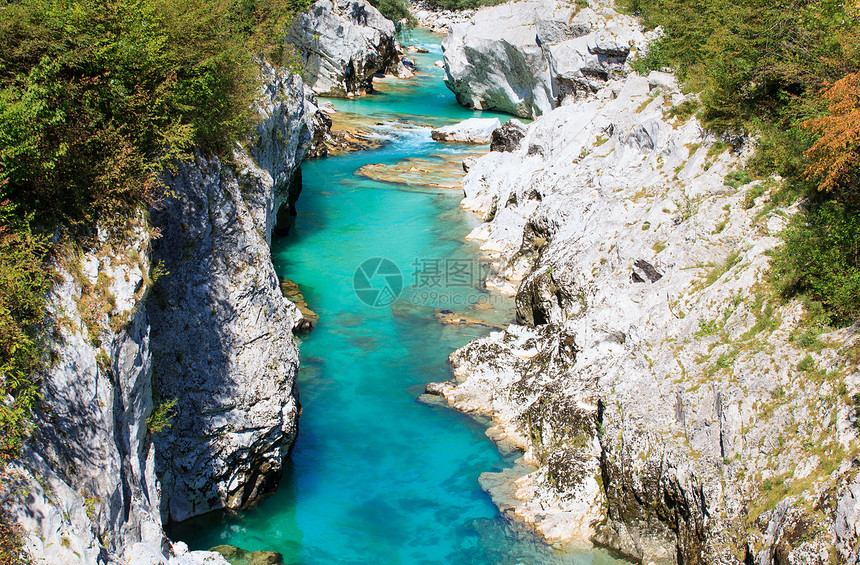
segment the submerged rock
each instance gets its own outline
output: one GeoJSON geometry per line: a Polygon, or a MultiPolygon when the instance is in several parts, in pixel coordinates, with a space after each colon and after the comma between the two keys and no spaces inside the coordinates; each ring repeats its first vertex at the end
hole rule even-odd
{"type": "Polygon", "coordinates": [[[302,316],[301,320],[296,323],[293,329],[294,333],[302,333],[309,332],[318,324],[320,317],[317,313],[310,309],[299,286],[289,278],[282,277],[279,279],[281,291],[289,301],[295,304],[302,316]]]}
{"type": "Polygon", "coordinates": [[[284,561],[281,553],[269,551],[247,551],[238,547],[230,545],[219,545],[210,549],[211,552],[216,552],[221,555],[232,565],[283,565],[284,561]]]}
{"type": "Polygon", "coordinates": [[[499,329],[504,329],[505,325],[490,322],[477,318],[463,315],[462,313],[454,312],[450,310],[440,309],[435,314],[436,319],[443,325],[462,325],[476,327],[499,329]]]}
{"type": "Polygon", "coordinates": [[[406,185],[418,188],[423,187],[454,189],[462,187],[461,180],[464,171],[462,163],[459,159],[462,155],[455,158],[449,155],[440,155],[427,158],[409,158],[394,164],[386,164],[376,163],[365,165],[358,169],[355,174],[380,181],[406,185]]]}
{"type": "Polygon", "coordinates": [[[295,19],[288,33],[287,42],[295,47],[300,56],[308,83],[315,93],[331,96],[346,96],[373,91],[372,78],[379,73],[396,72],[400,60],[395,39],[395,25],[389,20],[385,19],[377,9],[362,0],[317,0],[310,8],[295,19]]]}

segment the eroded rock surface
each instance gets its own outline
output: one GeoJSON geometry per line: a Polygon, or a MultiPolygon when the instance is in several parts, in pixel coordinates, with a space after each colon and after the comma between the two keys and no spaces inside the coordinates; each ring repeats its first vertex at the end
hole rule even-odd
{"type": "Polygon", "coordinates": [[[238,508],[276,487],[283,457],[295,438],[298,409],[295,388],[298,354],[290,332],[302,316],[283,295],[270,257],[269,240],[277,209],[289,199],[290,179],[312,141],[315,107],[297,76],[267,68],[267,87],[259,107],[263,120],[257,128],[250,156],[237,148],[233,158],[241,168],[235,171],[218,160],[198,154],[194,161],[180,164],[167,183],[176,197],[168,199],[151,215],[162,236],[153,245],[153,256],[169,274],[158,282],[148,306],[153,330],[154,384],[161,398],[178,398],[177,413],[170,431],[156,435],[157,461],[163,485],[162,501],[165,519],[180,520],[221,507],[238,508]]]}
{"type": "Polygon", "coordinates": [[[532,525],[552,542],[607,545],[645,563],[857,563],[857,430],[853,396],[860,388],[857,364],[859,340],[857,327],[818,335],[800,304],[775,301],[767,282],[768,256],[793,209],[767,205],[778,178],[727,187],[724,175],[742,165],[748,150],[733,150],[703,136],[698,122],[676,120],[670,109],[686,99],[670,76],[657,73],[609,82],[593,97],[553,110],[530,124],[518,147],[509,152],[492,152],[473,163],[464,181],[464,205],[486,220],[470,234],[497,265],[487,285],[516,296],[518,323],[465,346],[450,356],[456,380],[430,388],[460,410],[492,416],[496,425],[487,433],[504,445],[518,445],[524,453],[520,466],[507,474],[486,476],[481,482],[507,512],[532,525]]]}
{"type": "Polygon", "coordinates": [[[372,92],[372,77],[379,73],[397,72],[399,61],[394,24],[383,17],[377,9],[362,0],[318,0],[295,20],[287,36],[287,42],[295,47],[303,65],[303,75],[315,93],[333,96],[344,96],[372,92]]]}
{"type": "Polygon", "coordinates": [[[494,109],[529,118],[544,114],[556,107],[579,96],[596,92],[609,80],[624,75],[627,57],[632,47],[643,49],[647,40],[633,17],[622,15],[607,7],[580,8],[576,5],[548,0],[530,0],[522,2],[512,2],[479,10],[467,22],[451,26],[451,32],[442,43],[446,74],[446,83],[462,105],[478,109],[494,109]]]}
{"type": "Polygon", "coordinates": [[[58,280],[47,298],[50,315],[59,323],[50,347],[55,361],[42,378],[42,398],[37,409],[36,429],[20,460],[8,465],[0,491],[0,500],[23,529],[25,550],[38,564],[89,565],[94,563],[181,564],[227,564],[218,555],[207,552],[189,552],[181,544],[175,549],[163,536],[160,509],[160,487],[155,468],[155,450],[146,423],[152,412],[152,333],[143,301],[151,290],[150,234],[140,216],[122,241],[104,236],[80,256],[66,255],[57,263],[58,280]]]}

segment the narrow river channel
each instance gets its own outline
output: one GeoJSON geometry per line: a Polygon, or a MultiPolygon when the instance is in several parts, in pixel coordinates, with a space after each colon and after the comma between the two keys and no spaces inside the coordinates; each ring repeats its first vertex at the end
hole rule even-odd
{"type": "Polygon", "coordinates": [[[480,473],[510,466],[485,436],[482,424],[447,408],[416,402],[427,382],[448,379],[447,354],[490,330],[483,327],[441,324],[435,314],[442,308],[493,323],[508,323],[514,315],[511,301],[479,289],[484,267],[475,244],[463,241],[478,220],[458,207],[463,191],[445,186],[459,182],[463,157],[487,148],[433,142],[427,126],[440,126],[483,114],[458,106],[433,63],[441,58],[440,37],[419,29],[402,41],[427,48],[430,53],[414,55],[422,74],[410,80],[385,79],[378,94],[333,102],[339,112],[367,116],[390,141],[382,148],[303,163],[304,189],[298,203],[299,214],[289,235],[273,241],[273,259],[279,274],[298,283],[310,307],[322,317],[317,327],[301,339],[300,397],[303,408],[299,436],[278,491],[252,509],[238,513],[213,513],[172,527],[170,535],[199,550],[222,544],[283,553],[286,563],[321,564],[479,564],[554,563],[600,564],[621,563],[601,552],[561,553],[541,543],[528,531],[508,524],[477,483],[480,473]],[[370,171],[377,180],[356,173],[366,164],[379,164],[370,171]],[[415,184],[418,176],[430,185],[415,184]]]}

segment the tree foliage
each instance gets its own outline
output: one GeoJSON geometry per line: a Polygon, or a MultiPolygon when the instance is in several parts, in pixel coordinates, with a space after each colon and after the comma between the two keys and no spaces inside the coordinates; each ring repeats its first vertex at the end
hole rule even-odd
{"type": "Polygon", "coordinates": [[[0,163],[9,181],[8,197],[47,225],[87,226],[126,215],[127,209],[158,198],[158,179],[162,169],[175,159],[185,155],[194,143],[216,152],[247,130],[252,96],[257,84],[256,70],[246,43],[257,45],[267,33],[256,26],[259,18],[266,18],[279,4],[249,1],[99,0],[39,0],[5,4],[0,22],[0,163]]]}
{"type": "Polygon", "coordinates": [[[37,393],[37,382],[32,376],[42,365],[42,351],[39,336],[44,317],[44,293],[50,280],[41,260],[47,248],[44,238],[34,235],[29,228],[29,218],[21,218],[9,200],[0,201],[0,470],[4,460],[16,453],[28,429],[27,420],[37,393]]]}
{"type": "Polygon", "coordinates": [[[505,0],[429,0],[429,4],[437,8],[451,10],[457,10],[474,9],[485,6],[492,6],[504,3],[505,0]]]}
{"type": "Polygon", "coordinates": [[[820,136],[805,153],[810,162],[806,170],[806,176],[817,181],[819,190],[826,191],[837,190],[841,187],[849,187],[856,190],[858,183],[858,165],[860,165],[860,73],[855,72],[846,75],[824,90],[822,96],[828,103],[828,111],[826,115],[804,121],[801,125],[806,128],[817,132],[820,136]]]}
{"type": "Polygon", "coordinates": [[[749,168],[763,175],[778,173],[787,179],[789,193],[807,195],[802,214],[783,235],[787,246],[774,256],[774,276],[785,295],[802,293],[825,304],[843,324],[860,318],[860,293],[856,281],[860,271],[854,243],[859,235],[858,172],[860,165],[860,52],[860,27],[858,1],[846,3],[841,0],[742,0],[628,0],[627,10],[639,13],[647,27],[663,26],[664,34],[635,65],[640,72],[672,66],[690,90],[700,93],[701,105],[699,116],[704,125],[727,141],[736,142],[748,135],[757,135],[759,143],[749,168]]]}
{"type": "Polygon", "coordinates": [[[860,319],[860,207],[855,203],[814,194],[806,204],[805,212],[794,217],[784,234],[785,244],[776,251],[773,260],[773,277],[778,289],[785,295],[804,295],[829,306],[833,323],[848,324],[860,319]]]}
{"type": "Polygon", "coordinates": [[[378,9],[385,18],[392,20],[399,29],[401,21],[405,19],[408,25],[414,25],[414,19],[411,15],[406,0],[370,0],[371,5],[378,9]]]}

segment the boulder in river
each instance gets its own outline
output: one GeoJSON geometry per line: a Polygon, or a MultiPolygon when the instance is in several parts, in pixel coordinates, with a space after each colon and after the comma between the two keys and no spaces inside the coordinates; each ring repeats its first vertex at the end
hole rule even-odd
{"type": "Polygon", "coordinates": [[[459,123],[435,129],[431,131],[431,135],[434,140],[481,144],[490,143],[490,139],[494,131],[501,126],[499,118],[470,118],[459,123]]]}

